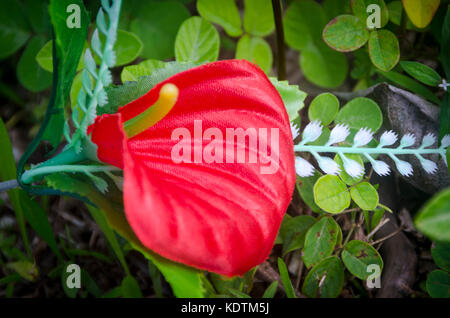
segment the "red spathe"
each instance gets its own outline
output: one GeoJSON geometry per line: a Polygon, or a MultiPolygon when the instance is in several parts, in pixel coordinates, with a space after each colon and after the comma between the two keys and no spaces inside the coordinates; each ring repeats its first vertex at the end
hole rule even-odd
{"type": "MultiPolygon", "coordinates": [[[[198,268],[230,276],[243,274],[266,259],[272,248],[283,216],[289,204],[295,183],[293,142],[288,117],[280,95],[262,71],[256,66],[248,62],[239,60],[228,60],[206,64],[177,74],[160,83],[140,98],[120,108],[117,114],[99,116],[91,128],[93,141],[98,147],[98,158],[105,162],[124,169],[124,202],[126,215],[130,225],[143,245],[166,258],[198,268]],[[225,144],[226,128],[256,128],[267,128],[269,133],[265,141],[271,151],[270,129],[279,128],[279,167],[274,174],[262,174],[260,168],[269,164],[258,161],[254,163],[227,163],[183,162],[176,164],[171,157],[172,148],[180,141],[171,139],[173,130],[183,127],[190,131],[193,145],[195,120],[201,120],[203,132],[212,126],[221,130],[225,144]],[[167,116],[145,131],[127,140],[122,129],[123,122],[133,118],[155,103],[158,98],[160,89],[166,83],[175,84],[179,90],[178,100],[167,116]]],[[[248,159],[250,152],[259,152],[259,148],[252,147],[247,140],[245,150],[248,159]]],[[[211,141],[203,140],[201,145],[205,146],[211,141]]]]}

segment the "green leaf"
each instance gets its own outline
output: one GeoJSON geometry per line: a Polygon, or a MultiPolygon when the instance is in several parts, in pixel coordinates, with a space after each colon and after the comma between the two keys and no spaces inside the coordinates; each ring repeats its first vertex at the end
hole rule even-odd
{"type": "Polygon", "coordinates": [[[303,260],[306,266],[309,268],[321,262],[325,258],[331,255],[335,247],[338,242],[339,226],[332,217],[323,217],[312,226],[308,230],[305,237],[305,241],[303,251],[303,260]]]}
{"type": "Polygon", "coordinates": [[[35,59],[36,55],[42,46],[45,42],[45,39],[41,36],[34,36],[28,43],[18,63],[17,68],[17,76],[20,83],[27,89],[33,92],[39,92],[46,89],[51,86],[52,80],[52,74],[41,68],[38,64],[35,59]]]}
{"type": "Polygon", "coordinates": [[[379,200],[378,194],[376,190],[370,183],[366,182],[362,182],[350,188],[350,193],[352,198],[359,207],[363,210],[373,210],[377,207],[379,200]]]}
{"type": "Polygon", "coordinates": [[[322,93],[314,98],[309,107],[308,112],[308,116],[310,121],[319,120],[321,124],[325,126],[330,124],[335,118],[338,113],[339,107],[339,101],[336,96],[330,93],[322,93]]]}
{"type": "Polygon", "coordinates": [[[405,10],[413,24],[419,28],[425,28],[430,23],[434,16],[440,4],[440,0],[402,0],[403,5],[405,10]]]}
{"type": "Polygon", "coordinates": [[[308,206],[312,211],[317,213],[321,211],[320,207],[315,203],[314,198],[314,191],[313,189],[316,182],[322,175],[319,171],[315,171],[313,176],[307,177],[301,177],[297,176],[297,181],[296,185],[298,192],[299,190],[300,195],[303,200],[308,206]]]}
{"type": "MultiPolygon", "coordinates": [[[[358,177],[352,177],[345,171],[341,157],[337,154],[334,159],[335,162],[338,163],[339,167],[340,167],[340,171],[339,175],[342,180],[343,181],[348,185],[353,185],[361,181],[363,177],[363,175],[362,175],[358,177]]],[[[363,168],[364,165],[363,160],[362,160],[360,155],[356,154],[346,154],[345,156],[350,159],[354,160],[359,163],[363,168]]]]}
{"type": "Polygon", "coordinates": [[[316,43],[310,43],[301,53],[299,62],[302,70],[307,80],[318,86],[326,88],[335,88],[341,85],[347,77],[348,67],[347,59],[343,53],[335,51],[328,46],[323,42],[318,42],[316,43]]]}
{"type": "Polygon", "coordinates": [[[30,36],[30,33],[27,22],[23,13],[23,8],[19,1],[15,0],[4,0],[2,3],[2,10],[0,10],[0,59],[3,59],[11,55],[23,46],[30,36]]]}
{"type": "Polygon", "coordinates": [[[265,291],[262,297],[263,298],[274,298],[275,295],[277,291],[278,285],[278,281],[273,281],[268,287],[265,291]]]}
{"type": "Polygon", "coordinates": [[[81,0],[51,0],[49,8],[50,15],[55,34],[56,44],[56,52],[58,60],[58,83],[56,89],[55,101],[53,107],[50,111],[52,115],[44,133],[43,139],[50,141],[53,147],[57,146],[61,140],[64,123],[64,107],[68,98],[79,60],[85,43],[89,21],[89,17],[85,8],[81,0]],[[60,14],[66,12],[66,7],[71,4],[77,4],[80,8],[80,14],[81,28],[67,28],[67,14],[60,14]]]}
{"type": "Polygon", "coordinates": [[[267,36],[273,32],[275,27],[273,10],[271,0],[244,0],[245,7],[243,21],[245,31],[254,36],[258,36],[262,37],[267,36]]]}
{"type": "Polygon", "coordinates": [[[245,59],[253,63],[258,64],[265,73],[269,73],[272,67],[273,61],[272,51],[270,46],[263,38],[257,37],[252,37],[246,34],[247,35],[242,36],[238,42],[236,52],[236,59],[245,59]]]}
{"type": "Polygon", "coordinates": [[[434,270],[428,275],[426,283],[426,288],[431,297],[436,298],[450,298],[450,273],[440,270],[434,270]]]}
{"type": "Polygon", "coordinates": [[[197,0],[197,9],[199,13],[202,17],[210,22],[217,24],[224,28],[225,31],[229,36],[236,37],[240,36],[242,33],[241,25],[241,21],[238,9],[234,0],[223,0],[219,1],[213,0],[197,0]]]}
{"type": "Polygon", "coordinates": [[[236,289],[230,288],[229,287],[228,292],[231,293],[234,297],[239,298],[251,298],[250,296],[236,289]]]}
{"type": "Polygon", "coordinates": [[[143,44],[140,38],[136,34],[122,30],[117,30],[117,39],[114,46],[114,51],[116,55],[116,61],[114,66],[119,66],[127,64],[135,60],[141,53],[143,48],[143,44]]]}
{"type": "MultiPolygon", "coordinates": [[[[44,46],[42,46],[36,56],[36,60],[40,66],[40,67],[49,72],[53,72],[53,59],[52,48],[53,42],[51,39],[50,41],[46,42],[44,46]]],[[[83,54],[81,54],[77,67],[76,72],[80,71],[84,67],[83,54]]],[[[87,47],[87,43],[85,41],[84,49],[86,48],[87,47]]],[[[84,50],[83,51],[84,54],[84,50]]]]}
{"type": "Polygon", "coordinates": [[[38,203],[30,198],[23,190],[19,192],[20,203],[23,209],[24,216],[30,225],[36,232],[48,245],[61,262],[63,258],[58,248],[54,233],[50,224],[46,213],[38,203]]]}
{"type": "Polygon", "coordinates": [[[146,60],[136,65],[132,65],[124,67],[121,74],[121,81],[124,83],[128,81],[132,81],[137,82],[140,77],[145,76],[149,76],[157,69],[162,68],[166,65],[164,62],[157,60],[153,60],[149,59],[151,60],[146,60]]]}
{"type": "Polygon", "coordinates": [[[381,127],[383,119],[381,111],[379,107],[376,102],[368,98],[362,97],[357,97],[349,102],[341,108],[335,120],[336,123],[348,125],[352,130],[358,130],[365,127],[369,128],[373,132],[375,132],[381,127]]]}
{"type": "Polygon", "coordinates": [[[445,135],[450,134],[450,92],[446,92],[440,106],[440,111],[439,118],[440,116],[439,135],[439,139],[442,139],[445,135]]]}
{"type": "MultiPolygon", "coordinates": [[[[111,227],[130,243],[133,248],[140,252],[158,268],[172,288],[175,296],[184,298],[187,297],[204,297],[204,291],[201,279],[201,272],[197,270],[164,258],[154,253],[142,245],[129,225],[123,212],[123,206],[117,202],[117,199],[113,195],[112,185],[107,194],[113,197],[107,197],[98,191],[93,185],[89,184],[82,180],[63,174],[54,174],[46,177],[48,184],[52,187],[59,190],[75,192],[82,196],[89,198],[104,213],[111,227]]],[[[114,195],[121,197],[121,192],[114,195]]]]}
{"type": "Polygon", "coordinates": [[[38,269],[35,264],[27,261],[18,261],[16,262],[12,262],[7,264],[7,267],[15,271],[22,277],[29,281],[34,282],[37,278],[39,274],[38,269]]]}
{"type": "Polygon", "coordinates": [[[380,9],[380,27],[384,27],[389,21],[389,12],[384,0],[351,0],[351,5],[354,15],[358,17],[364,24],[367,24],[367,18],[373,14],[373,12],[367,12],[367,7],[372,4],[377,5],[380,9]]]}
{"type": "Polygon", "coordinates": [[[299,117],[299,110],[304,107],[304,101],[307,95],[306,93],[299,89],[298,85],[291,85],[286,81],[278,81],[278,79],[274,77],[269,77],[269,79],[275,87],[279,93],[282,99],[286,109],[290,121],[292,121],[299,117]]]}
{"type": "Polygon", "coordinates": [[[294,289],[291,281],[289,275],[286,265],[283,260],[282,258],[278,258],[278,267],[283,285],[286,293],[287,298],[296,298],[295,290],[294,289]]]}
{"type": "Polygon", "coordinates": [[[447,79],[450,79],[450,7],[448,7],[444,22],[442,27],[441,46],[440,50],[441,56],[441,60],[447,79]]]}
{"type": "Polygon", "coordinates": [[[207,21],[200,17],[191,17],[183,22],[176,37],[175,44],[175,57],[178,62],[191,62],[200,63],[216,61],[219,55],[220,41],[219,35],[216,29],[207,21]]]}
{"type": "Polygon", "coordinates": [[[350,2],[350,0],[343,0],[339,1],[331,0],[327,0],[323,1],[322,6],[327,15],[328,20],[330,20],[339,15],[352,12],[351,11],[350,2]]]}
{"type": "Polygon", "coordinates": [[[345,209],[349,207],[351,201],[350,199],[350,195],[347,189],[347,186],[342,182],[338,176],[330,175],[326,175],[321,177],[320,177],[314,186],[314,199],[317,205],[321,208],[327,212],[335,214],[341,212],[345,209]]]}
{"type": "Polygon", "coordinates": [[[371,275],[371,271],[367,271],[368,266],[372,264],[378,265],[380,269],[380,275],[383,267],[383,261],[376,249],[366,242],[358,240],[352,240],[345,245],[342,254],[342,260],[350,273],[359,278],[365,280],[371,275]]]}
{"type": "MultiPolygon", "coordinates": [[[[398,26],[402,25],[401,24],[402,16],[403,12],[403,7],[402,2],[399,0],[397,1],[393,1],[387,4],[388,9],[389,13],[389,20],[394,24],[398,26]]],[[[409,18],[407,18],[406,30],[407,29],[409,30],[414,29],[419,30],[414,26],[409,18]]]]}
{"type": "Polygon", "coordinates": [[[397,38],[394,33],[388,30],[381,30],[377,31],[371,31],[368,44],[369,55],[373,64],[378,68],[383,71],[387,72],[391,70],[398,62],[400,57],[400,52],[399,43],[397,38]]]}
{"type": "Polygon", "coordinates": [[[129,275],[122,280],[121,288],[122,290],[122,294],[123,298],[140,298],[142,297],[142,293],[140,289],[139,285],[135,278],[129,275]]]}
{"type": "Polygon", "coordinates": [[[394,83],[399,86],[411,91],[436,104],[440,104],[440,100],[428,89],[419,83],[408,77],[402,74],[392,71],[388,72],[376,71],[381,75],[390,81],[394,83]]]}
{"type": "Polygon", "coordinates": [[[435,242],[433,248],[432,246],[431,252],[433,259],[436,265],[437,265],[442,269],[447,271],[450,272],[450,243],[436,242],[435,242]]]}
{"type": "Polygon", "coordinates": [[[283,21],[286,43],[292,48],[298,50],[304,50],[308,46],[314,42],[321,42],[321,33],[327,22],[326,14],[322,8],[317,2],[310,0],[304,0],[300,1],[294,1],[287,9],[284,16],[283,21]]]}
{"type": "Polygon", "coordinates": [[[323,39],[329,46],[338,51],[343,52],[348,52],[353,51],[365,45],[369,38],[369,34],[363,21],[361,21],[358,17],[351,15],[342,15],[335,18],[328,23],[323,31],[323,39]]]}
{"type": "Polygon", "coordinates": [[[450,231],[448,230],[450,227],[450,188],[446,188],[440,192],[427,202],[416,217],[414,222],[418,230],[434,241],[450,242],[450,231]]]}
{"type": "Polygon", "coordinates": [[[134,33],[143,41],[144,47],[141,56],[148,59],[156,59],[160,60],[169,59],[174,56],[174,44],[177,32],[182,22],[190,16],[189,12],[184,5],[176,1],[154,1],[150,2],[145,2],[145,5],[140,6],[139,11],[136,18],[131,21],[130,29],[134,33]]]}
{"type": "Polygon", "coordinates": [[[437,86],[441,82],[441,78],[439,74],[431,68],[421,63],[412,61],[401,61],[400,64],[403,69],[411,76],[417,80],[427,85],[432,86],[437,86]]]}
{"type": "Polygon", "coordinates": [[[280,230],[281,237],[283,241],[283,245],[282,252],[283,257],[288,253],[295,250],[302,248],[304,245],[305,240],[305,236],[308,230],[316,221],[314,217],[307,215],[300,215],[292,218],[285,222],[280,230]]]}
{"type": "Polygon", "coordinates": [[[37,33],[45,33],[49,31],[50,23],[48,12],[48,0],[24,0],[24,7],[25,13],[33,29],[37,33]]]}
{"type": "Polygon", "coordinates": [[[341,262],[337,256],[331,256],[321,261],[320,263],[313,267],[306,277],[302,287],[302,291],[306,296],[316,298],[316,297],[327,298],[336,298],[340,293],[344,284],[344,269],[341,262]]]}

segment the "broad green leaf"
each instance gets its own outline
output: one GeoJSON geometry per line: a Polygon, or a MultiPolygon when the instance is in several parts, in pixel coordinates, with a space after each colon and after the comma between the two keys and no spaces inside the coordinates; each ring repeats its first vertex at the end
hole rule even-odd
{"type": "MultiPolygon", "coordinates": [[[[36,56],[36,60],[40,66],[40,67],[49,72],[53,72],[53,58],[52,49],[53,41],[51,40],[47,42],[46,42],[44,46],[42,46],[36,56]]],[[[83,56],[84,54],[81,54],[78,65],[76,70],[77,72],[81,70],[84,66],[83,56]]],[[[87,43],[85,43],[85,47],[87,47],[87,43]]],[[[83,52],[84,53],[84,49],[83,52]]]]}
{"type": "Polygon", "coordinates": [[[48,245],[60,261],[62,261],[63,257],[60,252],[56,241],[54,233],[50,224],[46,213],[40,205],[29,197],[28,194],[23,191],[19,192],[20,203],[23,209],[24,216],[30,225],[36,232],[48,245]]]}
{"type": "Polygon", "coordinates": [[[25,13],[33,29],[37,33],[45,33],[49,31],[50,23],[48,12],[48,0],[23,0],[25,13]]]}
{"type": "Polygon", "coordinates": [[[37,63],[35,58],[40,49],[45,42],[44,37],[40,36],[34,36],[28,43],[18,63],[17,68],[17,77],[20,83],[27,89],[33,92],[39,92],[51,86],[52,80],[52,74],[41,68],[37,63]]]}
{"type": "Polygon", "coordinates": [[[286,293],[287,298],[296,298],[295,290],[294,289],[291,281],[289,275],[286,265],[283,260],[282,258],[278,258],[278,267],[283,285],[286,293]]]}
{"type": "Polygon", "coordinates": [[[302,287],[302,291],[306,296],[316,298],[316,297],[325,298],[336,298],[340,293],[344,284],[344,269],[339,258],[335,256],[331,256],[321,261],[320,263],[313,267],[306,277],[302,287]]]}
{"type": "Polygon", "coordinates": [[[136,13],[137,17],[131,21],[130,30],[138,36],[142,40],[144,47],[141,56],[148,59],[155,59],[162,60],[174,57],[174,44],[177,32],[183,21],[189,18],[189,12],[184,5],[176,1],[170,1],[155,1],[146,3],[140,7],[140,11],[136,13]]]}
{"type": "Polygon", "coordinates": [[[446,242],[450,242],[450,188],[446,188],[437,194],[430,200],[425,205],[420,211],[415,220],[415,224],[418,230],[434,241],[446,242]]]}
{"type": "Polygon", "coordinates": [[[217,30],[207,21],[200,17],[191,17],[183,22],[178,32],[175,42],[175,57],[178,62],[191,62],[200,63],[216,61],[219,55],[220,39],[217,30]]]}
{"type": "Polygon", "coordinates": [[[370,183],[366,182],[362,182],[350,188],[350,193],[352,198],[359,207],[363,210],[373,210],[377,207],[379,200],[378,194],[376,190],[370,183]]]}
{"type": "MultiPolygon", "coordinates": [[[[389,21],[389,13],[388,9],[384,0],[351,0],[351,5],[354,15],[358,17],[366,26],[368,18],[374,14],[374,10],[367,12],[368,6],[372,4],[377,5],[380,9],[380,27],[384,27],[389,21]]],[[[370,19],[371,23],[374,20],[370,19]]]]}
{"type": "Polygon", "coordinates": [[[436,298],[450,298],[450,273],[440,270],[434,270],[428,275],[426,283],[426,288],[431,297],[436,298]]]}
{"type": "Polygon", "coordinates": [[[434,261],[436,265],[437,265],[442,269],[447,271],[450,272],[450,243],[436,242],[435,242],[433,247],[431,249],[431,253],[434,261]]]}
{"type": "Polygon", "coordinates": [[[273,298],[275,295],[277,291],[278,283],[278,281],[273,281],[268,287],[265,291],[262,297],[263,298],[273,298]]]}
{"type": "Polygon", "coordinates": [[[298,192],[299,190],[300,195],[303,200],[313,212],[317,212],[316,213],[321,211],[320,207],[315,203],[314,198],[314,193],[313,189],[316,182],[322,175],[317,171],[315,171],[313,176],[307,177],[301,177],[297,176],[297,181],[296,185],[298,192]]]}
{"type": "Polygon", "coordinates": [[[116,42],[114,46],[114,51],[116,55],[116,61],[115,66],[119,66],[127,64],[135,60],[141,53],[143,48],[143,44],[140,38],[136,34],[122,30],[117,30],[117,38],[116,42]]]}
{"type": "Polygon", "coordinates": [[[274,20],[274,15],[271,0],[244,0],[245,7],[243,21],[244,28],[246,32],[254,36],[258,36],[263,37],[268,35],[272,33],[275,27],[274,20]]]}
{"type": "MultiPolygon", "coordinates": [[[[8,133],[4,124],[2,118],[0,118],[0,160],[1,164],[0,171],[0,181],[4,181],[15,180],[17,177],[16,169],[15,160],[12,147],[8,133]]],[[[26,228],[24,214],[22,206],[20,197],[22,190],[18,189],[12,189],[7,192],[9,199],[11,202],[22,238],[26,249],[29,255],[31,255],[31,250],[29,244],[26,228]]]]}
{"type": "Polygon", "coordinates": [[[335,214],[341,212],[345,209],[349,207],[351,201],[349,193],[346,185],[342,182],[338,176],[330,175],[325,175],[318,179],[314,186],[314,199],[316,204],[321,208],[327,212],[335,214]]]}
{"type": "Polygon", "coordinates": [[[236,37],[240,36],[242,33],[241,25],[241,21],[238,9],[236,5],[235,0],[223,0],[219,1],[213,0],[197,0],[197,9],[200,15],[205,19],[211,22],[219,25],[224,28],[225,31],[229,36],[236,37]]]}
{"type": "Polygon", "coordinates": [[[387,72],[391,70],[398,62],[400,57],[400,52],[399,43],[397,38],[394,33],[388,30],[371,31],[368,44],[369,55],[373,64],[378,68],[383,71],[387,72]]]}
{"type": "Polygon", "coordinates": [[[38,268],[37,268],[36,264],[32,263],[28,261],[19,261],[15,262],[7,263],[7,267],[12,270],[16,271],[19,275],[29,281],[34,282],[37,278],[39,274],[38,268]]]}
{"type": "Polygon", "coordinates": [[[305,237],[305,241],[303,251],[303,260],[305,265],[309,268],[321,262],[325,258],[331,255],[338,241],[339,231],[339,225],[330,217],[323,217],[312,226],[308,230],[305,237]]]}
{"type": "Polygon", "coordinates": [[[51,0],[49,8],[50,15],[55,34],[56,44],[56,51],[58,59],[58,81],[53,109],[49,110],[52,114],[50,121],[46,128],[43,139],[50,141],[53,147],[57,146],[61,140],[64,126],[64,107],[68,98],[72,84],[85,42],[87,31],[89,24],[89,16],[81,0],[51,0]],[[80,8],[80,14],[81,28],[67,28],[67,14],[60,14],[66,12],[66,7],[71,4],[77,4],[80,8]]]}
{"type": "Polygon", "coordinates": [[[308,116],[310,121],[319,120],[321,124],[325,126],[330,124],[334,120],[337,115],[339,108],[339,101],[336,96],[330,93],[322,93],[314,98],[309,107],[308,112],[308,116]]]}
{"type": "Polygon", "coordinates": [[[21,47],[23,46],[30,36],[30,32],[23,10],[21,3],[17,0],[4,0],[2,3],[2,8],[0,12],[0,59],[5,58],[14,53],[21,47]]]}
{"type": "Polygon", "coordinates": [[[427,85],[432,86],[437,86],[441,81],[441,76],[435,71],[431,68],[421,63],[412,61],[401,61],[400,64],[404,71],[405,71],[411,76],[417,80],[427,85]]]}
{"type": "Polygon", "coordinates": [[[164,258],[154,253],[142,245],[129,225],[123,212],[123,208],[122,204],[118,202],[122,199],[116,197],[122,195],[117,190],[113,192],[113,186],[110,186],[108,194],[112,197],[107,197],[101,193],[92,185],[82,180],[63,174],[54,174],[46,177],[47,184],[52,187],[59,190],[74,192],[82,196],[89,198],[105,215],[110,226],[124,238],[128,241],[133,248],[140,252],[158,268],[172,288],[174,293],[178,297],[204,297],[204,291],[201,279],[201,272],[197,270],[164,258]]]}
{"type": "MultiPolygon", "coordinates": [[[[401,1],[402,0],[396,0],[398,1],[393,1],[387,4],[388,9],[389,13],[389,20],[396,25],[400,26],[401,25],[402,15],[404,11],[403,10],[403,5],[401,1]]],[[[417,29],[412,23],[410,19],[408,17],[407,20],[406,29],[417,29]]]]}
{"type": "Polygon", "coordinates": [[[450,6],[449,8],[448,6],[446,15],[442,26],[441,43],[440,54],[441,52],[441,60],[447,79],[449,79],[450,77],[450,6]]]}
{"type": "Polygon", "coordinates": [[[246,34],[247,35],[242,36],[238,42],[236,52],[236,59],[245,59],[253,63],[258,64],[265,73],[269,73],[272,67],[273,61],[272,51],[270,46],[263,38],[257,37],[252,37],[246,34]]]}
{"type": "Polygon", "coordinates": [[[129,275],[122,280],[121,289],[122,287],[122,296],[125,298],[140,298],[142,297],[142,293],[138,284],[138,283],[135,278],[129,275]]]}
{"type": "Polygon", "coordinates": [[[326,14],[320,5],[316,2],[312,0],[301,0],[303,1],[296,0],[290,5],[286,11],[283,19],[283,23],[286,43],[292,48],[298,50],[303,50],[310,44],[313,42],[322,42],[321,37],[322,31],[327,22],[326,14]]]}
{"type": "Polygon", "coordinates": [[[299,61],[301,69],[304,73],[307,80],[318,86],[326,88],[335,88],[341,85],[346,79],[348,71],[348,63],[345,55],[332,49],[321,40],[316,43],[310,43],[301,52],[299,61]]]}
{"type": "MultiPolygon", "coordinates": [[[[342,180],[343,181],[348,185],[353,185],[361,181],[363,177],[363,174],[359,177],[352,177],[345,171],[341,157],[337,154],[334,159],[335,162],[337,162],[340,168],[340,172],[339,175],[342,180]]],[[[359,163],[363,168],[364,166],[363,160],[362,160],[360,155],[356,154],[349,154],[345,156],[350,159],[354,160],[359,163]]]]}
{"type": "Polygon", "coordinates": [[[402,74],[398,73],[394,71],[387,72],[377,71],[377,72],[390,81],[399,86],[411,91],[416,94],[421,96],[426,99],[438,105],[440,101],[430,90],[414,80],[402,74]]]}
{"type": "Polygon", "coordinates": [[[136,65],[132,65],[124,67],[121,74],[121,80],[123,84],[128,81],[132,81],[137,82],[139,77],[151,75],[156,69],[163,68],[166,64],[164,62],[157,60],[153,60],[149,59],[151,60],[146,60],[136,65]]]}
{"type": "Polygon", "coordinates": [[[290,121],[292,121],[299,117],[299,110],[304,107],[304,101],[307,95],[306,93],[299,89],[298,85],[291,85],[286,81],[278,81],[278,79],[274,77],[269,77],[270,81],[275,87],[279,93],[282,99],[286,109],[290,121]]]}
{"type": "Polygon", "coordinates": [[[377,103],[372,100],[368,98],[362,97],[357,97],[349,102],[341,108],[335,120],[336,123],[348,125],[351,129],[355,130],[359,130],[361,128],[369,128],[373,132],[375,132],[381,127],[383,119],[381,111],[377,103]]]}
{"type": "Polygon", "coordinates": [[[434,16],[440,4],[440,0],[402,0],[403,5],[405,10],[413,24],[419,28],[425,28],[430,23],[434,16]]]}
{"type": "Polygon", "coordinates": [[[353,51],[365,45],[369,38],[369,33],[363,21],[361,21],[358,17],[351,15],[341,15],[330,21],[325,27],[323,34],[323,39],[329,46],[338,51],[343,52],[348,52],[353,51]]]}
{"type": "Polygon", "coordinates": [[[305,236],[308,229],[317,221],[314,217],[307,215],[300,215],[292,218],[285,222],[280,230],[281,238],[282,236],[283,244],[282,253],[283,257],[288,253],[304,246],[305,236]]]}
{"type": "Polygon", "coordinates": [[[378,265],[380,269],[380,275],[383,267],[383,261],[380,255],[375,248],[366,242],[358,240],[352,240],[345,245],[341,255],[342,256],[342,260],[348,270],[355,276],[363,280],[367,279],[371,274],[372,272],[367,270],[369,265],[378,265]]]}

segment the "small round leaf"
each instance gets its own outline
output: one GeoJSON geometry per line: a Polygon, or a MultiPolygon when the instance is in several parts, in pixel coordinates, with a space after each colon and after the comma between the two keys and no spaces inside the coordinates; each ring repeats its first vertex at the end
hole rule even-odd
{"type": "Polygon", "coordinates": [[[242,35],[241,21],[238,9],[236,5],[235,0],[223,0],[219,1],[215,0],[197,0],[197,9],[200,15],[205,19],[211,22],[219,25],[224,28],[225,32],[230,36],[235,37],[242,35]]]}
{"type": "Polygon", "coordinates": [[[344,269],[339,258],[335,256],[330,256],[322,261],[311,269],[305,279],[302,289],[303,294],[309,297],[334,298],[339,296],[344,284],[344,269]]]}
{"type": "Polygon", "coordinates": [[[382,114],[380,109],[376,102],[368,98],[363,97],[359,97],[352,100],[342,107],[337,116],[335,120],[336,123],[344,124],[348,125],[351,129],[358,130],[361,128],[368,128],[375,132],[381,127],[382,123],[382,114]]]}
{"type": "Polygon", "coordinates": [[[367,243],[359,240],[352,240],[345,245],[342,254],[342,260],[350,273],[359,278],[363,280],[367,279],[371,274],[372,276],[372,271],[368,270],[368,266],[373,264],[379,266],[380,270],[380,275],[383,267],[383,261],[380,255],[377,250],[367,243]]]}
{"type": "Polygon", "coordinates": [[[348,52],[353,51],[363,46],[369,40],[369,34],[363,22],[358,17],[351,15],[341,15],[330,21],[326,26],[323,32],[323,39],[329,46],[338,51],[343,52],[348,52]]]}
{"type": "Polygon", "coordinates": [[[330,93],[322,93],[313,99],[309,107],[308,112],[308,116],[310,121],[319,120],[323,125],[327,125],[331,123],[337,115],[339,108],[339,101],[336,96],[330,93]]]}
{"type": "Polygon", "coordinates": [[[345,209],[350,206],[350,195],[348,191],[347,186],[342,182],[338,176],[330,175],[326,175],[319,178],[319,179],[314,186],[314,198],[317,205],[321,208],[327,212],[335,214],[341,212],[345,209]]]}
{"type": "Polygon", "coordinates": [[[381,70],[386,72],[391,70],[398,62],[400,57],[400,52],[399,43],[397,38],[394,33],[388,30],[371,31],[368,44],[369,54],[372,62],[375,66],[381,70]]]}
{"type": "Polygon", "coordinates": [[[431,297],[436,298],[450,298],[450,273],[440,270],[434,270],[428,275],[426,283],[426,288],[431,297]]]}
{"type": "Polygon", "coordinates": [[[378,194],[376,190],[369,182],[363,182],[356,185],[350,189],[350,193],[352,198],[359,207],[363,210],[373,210],[377,207],[379,200],[378,194]]]}
{"type": "Polygon", "coordinates": [[[269,73],[272,67],[273,61],[272,51],[269,44],[262,38],[258,37],[252,37],[246,34],[247,35],[242,36],[237,45],[236,56],[237,59],[245,59],[260,66],[265,73],[269,73]]]}

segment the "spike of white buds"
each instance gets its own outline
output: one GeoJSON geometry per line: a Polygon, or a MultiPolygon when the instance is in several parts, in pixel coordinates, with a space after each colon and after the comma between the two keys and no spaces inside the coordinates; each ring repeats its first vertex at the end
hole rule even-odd
{"type": "Polygon", "coordinates": [[[369,128],[361,128],[356,134],[354,138],[354,142],[353,147],[359,147],[367,145],[372,139],[373,138],[373,134],[369,128]]]}
{"type": "Polygon", "coordinates": [[[450,146],[450,135],[448,134],[444,136],[441,141],[441,146],[439,147],[443,148],[446,148],[450,146]]]}
{"type": "Polygon", "coordinates": [[[429,133],[425,135],[422,140],[422,144],[420,148],[424,148],[428,147],[432,145],[436,142],[436,138],[434,134],[430,133],[429,133]]]}
{"type": "Polygon", "coordinates": [[[371,163],[374,170],[377,174],[381,176],[385,176],[390,174],[390,167],[385,162],[378,160],[372,160],[371,163]]]}
{"type": "Polygon", "coordinates": [[[295,168],[297,175],[299,175],[301,177],[308,177],[313,175],[315,170],[313,166],[307,161],[304,159],[300,157],[296,157],[295,160],[295,168]]]}
{"type": "Polygon", "coordinates": [[[344,141],[350,133],[348,126],[349,125],[337,124],[332,130],[328,141],[326,145],[329,145],[337,143],[344,141]]]}
{"type": "Polygon", "coordinates": [[[326,174],[337,175],[340,171],[339,165],[332,159],[327,157],[319,157],[318,160],[319,167],[323,170],[326,174]]]}
{"type": "Polygon", "coordinates": [[[400,174],[407,177],[411,176],[413,173],[413,169],[410,163],[407,162],[402,160],[397,159],[395,162],[397,168],[400,174]]]}
{"type": "Polygon", "coordinates": [[[344,169],[347,173],[349,175],[354,178],[358,178],[359,177],[364,173],[364,169],[359,163],[352,159],[347,158],[346,156],[341,153],[338,154],[341,158],[343,162],[344,169]]]}
{"type": "Polygon", "coordinates": [[[305,128],[303,132],[302,143],[303,144],[310,142],[312,142],[319,138],[322,133],[322,126],[320,122],[320,121],[315,120],[317,121],[310,122],[305,128]]]}
{"type": "Polygon", "coordinates": [[[426,172],[430,174],[434,174],[437,170],[438,169],[436,163],[433,162],[433,161],[426,159],[422,158],[421,157],[420,162],[423,168],[426,172]]]}
{"type": "Polygon", "coordinates": [[[397,141],[397,134],[391,130],[387,131],[385,131],[381,136],[380,138],[379,147],[389,146],[393,144],[397,141]]]}
{"type": "Polygon", "coordinates": [[[401,139],[400,143],[400,147],[398,148],[403,148],[412,146],[415,143],[416,139],[414,135],[412,134],[405,134],[401,139]]]}
{"type": "Polygon", "coordinates": [[[291,131],[293,139],[296,139],[299,135],[299,129],[294,123],[290,123],[291,129],[291,131]]]}

